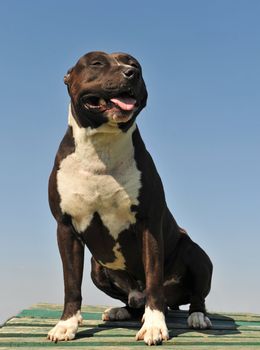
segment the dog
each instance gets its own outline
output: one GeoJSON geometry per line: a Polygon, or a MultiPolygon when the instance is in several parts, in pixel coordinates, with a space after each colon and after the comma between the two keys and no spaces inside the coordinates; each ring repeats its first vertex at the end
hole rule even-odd
{"type": "Polygon", "coordinates": [[[70,98],[68,129],[59,147],[49,181],[49,201],[51,211],[57,222],[57,236],[59,249],[63,265],[65,293],[64,309],[60,322],[47,334],[50,341],[69,340],[73,339],[82,320],[80,311],[82,302],[81,289],[85,244],[92,254],[92,267],[91,276],[95,285],[108,295],[125,303],[125,307],[107,309],[102,316],[104,320],[126,320],[143,312],[143,323],[136,336],[136,340],[142,340],[149,345],[156,345],[169,338],[164,314],[169,308],[174,310],[184,304],[190,304],[188,320],[189,327],[204,329],[210,327],[211,323],[206,314],[205,299],[210,290],[212,273],[212,263],[207,255],[176,222],[167,206],[163,186],[153,161],[144,144],[135,121],[137,116],[147,103],[147,92],[139,62],[129,54],[121,53],[109,54],[97,51],[86,54],[68,72],[64,78],[70,98]]]}

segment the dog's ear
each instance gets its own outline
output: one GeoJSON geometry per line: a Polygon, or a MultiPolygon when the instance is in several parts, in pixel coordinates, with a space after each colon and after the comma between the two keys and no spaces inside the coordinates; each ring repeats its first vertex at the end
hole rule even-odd
{"type": "Polygon", "coordinates": [[[70,76],[73,69],[73,67],[71,68],[67,71],[67,73],[64,77],[64,83],[67,85],[69,85],[70,80],[70,76]]]}

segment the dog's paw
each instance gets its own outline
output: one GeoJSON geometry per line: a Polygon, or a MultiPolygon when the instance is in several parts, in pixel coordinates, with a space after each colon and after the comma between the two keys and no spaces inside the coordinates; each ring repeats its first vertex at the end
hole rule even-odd
{"type": "Polygon", "coordinates": [[[163,340],[168,340],[169,338],[168,330],[165,321],[165,317],[163,313],[163,312],[156,310],[152,310],[148,307],[146,307],[145,312],[143,318],[143,325],[139,331],[136,335],[136,340],[144,340],[144,342],[148,345],[156,345],[160,344],[163,340]]]}
{"type": "Polygon", "coordinates": [[[211,328],[212,326],[210,319],[201,312],[193,312],[188,318],[187,323],[190,328],[201,329],[211,328]]]}
{"type": "Polygon", "coordinates": [[[63,340],[67,341],[75,338],[77,330],[78,330],[78,325],[82,323],[83,319],[79,311],[78,310],[77,314],[66,320],[60,320],[56,325],[56,326],[51,329],[48,334],[47,339],[52,340],[50,341],[57,342],[63,340]]]}
{"type": "Polygon", "coordinates": [[[123,320],[127,320],[131,318],[131,316],[130,314],[125,307],[116,307],[114,308],[109,308],[105,310],[102,316],[102,320],[105,321],[112,321],[123,320]]]}

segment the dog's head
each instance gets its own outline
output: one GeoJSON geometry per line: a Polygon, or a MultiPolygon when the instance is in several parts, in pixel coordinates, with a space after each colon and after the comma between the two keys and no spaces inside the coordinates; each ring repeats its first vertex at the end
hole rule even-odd
{"type": "Polygon", "coordinates": [[[64,82],[68,87],[69,94],[71,98],[71,105],[73,115],[81,127],[89,127],[96,128],[105,123],[110,122],[111,125],[117,126],[126,131],[131,126],[139,112],[145,107],[147,98],[147,90],[142,75],[141,66],[135,58],[125,53],[115,53],[109,54],[97,51],[98,52],[91,52],[81,57],[74,67],[70,69],[64,78],[64,82]]]}

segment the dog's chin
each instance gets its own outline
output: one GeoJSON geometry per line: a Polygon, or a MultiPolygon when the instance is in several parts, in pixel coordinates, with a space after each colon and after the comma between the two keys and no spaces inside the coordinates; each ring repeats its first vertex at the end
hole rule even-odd
{"type": "Polygon", "coordinates": [[[125,123],[132,119],[134,112],[135,111],[123,111],[119,109],[121,108],[113,108],[108,110],[107,110],[102,114],[112,123],[125,123]]]}

